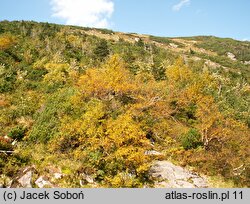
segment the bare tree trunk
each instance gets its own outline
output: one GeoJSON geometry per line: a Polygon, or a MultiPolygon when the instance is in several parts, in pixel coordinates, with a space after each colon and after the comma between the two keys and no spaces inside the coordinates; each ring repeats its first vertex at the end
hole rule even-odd
{"type": "Polygon", "coordinates": [[[7,154],[11,154],[15,152],[14,151],[10,151],[0,150],[0,153],[3,153],[7,155],[7,154]]]}
{"type": "Polygon", "coordinates": [[[222,89],[222,85],[220,83],[218,90],[218,94],[220,97],[222,89]]]}

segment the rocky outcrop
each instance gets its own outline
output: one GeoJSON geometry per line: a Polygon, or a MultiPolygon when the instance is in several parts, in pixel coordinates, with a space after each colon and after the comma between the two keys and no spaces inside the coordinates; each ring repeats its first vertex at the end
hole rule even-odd
{"type": "Polygon", "coordinates": [[[63,176],[63,174],[61,173],[55,173],[53,174],[55,179],[61,179],[63,176]]]}
{"type": "Polygon", "coordinates": [[[32,186],[32,184],[31,184],[33,172],[30,170],[31,171],[27,171],[22,177],[18,179],[18,183],[22,186],[20,187],[27,188],[31,188],[32,186]]]}
{"type": "Polygon", "coordinates": [[[47,187],[52,188],[53,187],[52,183],[48,180],[49,179],[43,176],[40,176],[35,182],[35,184],[40,188],[44,188],[46,187],[49,188],[47,187]]]}
{"type": "Polygon", "coordinates": [[[228,58],[234,61],[236,61],[237,60],[235,55],[232,53],[228,52],[227,55],[228,58]]]}
{"type": "Polygon", "coordinates": [[[172,48],[178,48],[178,45],[174,43],[170,43],[169,46],[172,48]]]}
{"type": "MultiPolygon", "coordinates": [[[[209,186],[206,178],[202,177],[197,174],[179,166],[177,166],[172,163],[168,161],[156,161],[150,170],[150,174],[155,181],[154,187],[159,188],[205,188],[209,186]]],[[[49,167],[49,172],[45,175],[41,175],[38,177],[38,173],[35,167],[31,166],[24,169],[25,170],[20,171],[19,176],[9,181],[5,179],[0,180],[0,181],[5,180],[5,182],[0,182],[0,188],[6,187],[11,188],[30,188],[34,187],[43,188],[50,188],[61,187],[57,182],[65,176],[57,168],[49,167]]],[[[91,175],[83,174],[82,173],[82,177],[79,181],[82,187],[90,186],[94,188],[98,188],[99,186],[91,175]]],[[[155,155],[159,156],[162,155],[161,153],[153,150],[145,152],[145,154],[150,155],[155,155]]]]}
{"type": "Polygon", "coordinates": [[[41,175],[37,178],[38,171],[37,170],[35,167],[36,166],[28,166],[19,172],[17,176],[13,178],[10,178],[0,179],[0,187],[15,188],[30,188],[34,187],[45,188],[50,188],[59,187],[55,185],[54,186],[54,181],[55,181],[62,178],[63,176],[64,175],[58,172],[54,172],[54,174],[47,174],[50,176],[41,175]]]}
{"type": "Polygon", "coordinates": [[[15,188],[19,187],[24,188],[32,188],[32,181],[33,173],[37,171],[36,170],[34,166],[29,166],[25,168],[24,168],[15,179],[12,180],[9,185],[11,186],[9,187],[15,187],[15,188]]]}
{"type": "Polygon", "coordinates": [[[89,175],[87,175],[83,173],[82,175],[81,173],[82,179],[79,181],[81,186],[84,187],[85,185],[89,185],[93,186],[93,187],[97,185],[97,183],[95,182],[93,177],[89,175]]]}
{"type": "Polygon", "coordinates": [[[209,60],[206,60],[204,64],[206,66],[213,69],[217,69],[217,68],[221,67],[221,65],[217,63],[213,62],[209,60]]]}
{"type": "Polygon", "coordinates": [[[146,155],[151,155],[158,156],[163,155],[163,154],[157,151],[153,150],[148,150],[150,151],[146,151],[145,154],[146,155]]]}
{"type": "Polygon", "coordinates": [[[156,180],[155,187],[158,188],[204,188],[208,187],[208,184],[205,178],[202,177],[197,175],[197,174],[187,170],[179,166],[177,166],[167,161],[157,161],[153,166],[150,171],[152,177],[156,180]]]}

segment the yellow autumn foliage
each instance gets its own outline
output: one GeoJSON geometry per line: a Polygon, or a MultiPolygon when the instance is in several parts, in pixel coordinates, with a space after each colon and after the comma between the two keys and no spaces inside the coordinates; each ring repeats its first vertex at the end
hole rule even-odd
{"type": "Polygon", "coordinates": [[[67,74],[69,70],[69,65],[67,64],[48,63],[47,63],[45,66],[45,67],[48,71],[48,72],[44,77],[43,81],[48,85],[52,85],[56,84],[65,83],[66,81],[67,74]]]}
{"type": "Polygon", "coordinates": [[[101,98],[106,97],[113,95],[119,95],[128,94],[132,92],[136,88],[134,84],[132,83],[133,81],[132,75],[129,73],[121,59],[116,54],[110,58],[106,64],[99,69],[91,68],[93,69],[88,69],[84,75],[80,77],[78,84],[84,95],[86,97],[92,96],[101,98]]]}
{"type": "Polygon", "coordinates": [[[15,44],[16,40],[14,36],[10,35],[4,35],[0,36],[0,50],[5,50],[9,48],[13,45],[15,44]]]}

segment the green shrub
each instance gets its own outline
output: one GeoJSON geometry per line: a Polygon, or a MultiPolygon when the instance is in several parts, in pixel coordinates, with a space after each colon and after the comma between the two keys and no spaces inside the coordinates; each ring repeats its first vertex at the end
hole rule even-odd
{"type": "Polygon", "coordinates": [[[45,69],[32,69],[30,70],[29,71],[27,77],[29,80],[36,81],[40,81],[42,80],[44,75],[48,73],[49,72],[45,69]]]}
{"type": "Polygon", "coordinates": [[[185,150],[192,149],[194,149],[200,146],[202,146],[201,137],[200,133],[195,129],[190,129],[186,134],[182,135],[181,142],[182,145],[185,150]]]}
{"type": "Polygon", "coordinates": [[[98,59],[103,60],[109,55],[109,49],[108,44],[106,40],[101,40],[96,46],[94,50],[95,57],[98,59]]]}
{"type": "Polygon", "coordinates": [[[73,89],[62,89],[50,95],[44,105],[42,110],[36,113],[35,118],[35,122],[28,136],[31,141],[35,141],[46,142],[54,136],[58,131],[58,127],[60,123],[60,117],[65,114],[71,111],[72,110],[70,100],[71,96],[75,93],[73,89]]]}
{"type": "Polygon", "coordinates": [[[14,128],[8,133],[8,136],[12,138],[12,139],[23,140],[21,139],[25,136],[26,130],[26,128],[19,126],[18,126],[14,128]]]}

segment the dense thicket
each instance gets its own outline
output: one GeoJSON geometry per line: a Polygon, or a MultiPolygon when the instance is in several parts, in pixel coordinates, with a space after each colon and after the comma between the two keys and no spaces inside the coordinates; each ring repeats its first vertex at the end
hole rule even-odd
{"type": "Polygon", "coordinates": [[[87,34],[92,29],[33,22],[12,22],[2,21],[0,27],[0,150],[16,150],[13,155],[0,154],[0,175],[14,176],[20,167],[33,164],[37,165],[42,173],[47,166],[54,166],[63,170],[68,176],[66,181],[62,181],[62,186],[79,187],[79,183],[75,182],[83,173],[92,176],[101,186],[114,187],[140,187],[151,182],[148,171],[153,160],[160,159],[171,159],[177,161],[182,165],[188,165],[207,175],[219,175],[234,182],[236,186],[249,186],[250,180],[249,145],[250,133],[249,128],[250,124],[249,103],[250,95],[248,72],[250,66],[239,62],[233,62],[229,59],[220,55],[226,54],[227,47],[232,53],[238,46],[241,50],[236,53],[240,60],[249,60],[248,55],[249,45],[242,42],[221,39],[220,43],[202,38],[199,46],[217,51],[217,46],[226,45],[225,50],[218,50],[219,57],[196,53],[181,53],[155,45],[154,41],[168,44],[170,40],[151,36],[152,41],[134,40],[133,34],[115,41],[112,36],[119,35],[111,31],[93,29],[97,35],[87,34]],[[223,60],[221,67],[213,68],[207,66],[206,60],[218,61],[223,60]],[[144,153],[151,149],[163,152],[162,158],[144,153]],[[199,56],[199,60],[194,60],[194,55],[199,56]],[[9,140],[17,141],[14,146],[9,140]]]}

